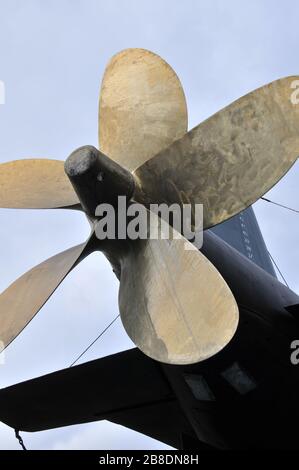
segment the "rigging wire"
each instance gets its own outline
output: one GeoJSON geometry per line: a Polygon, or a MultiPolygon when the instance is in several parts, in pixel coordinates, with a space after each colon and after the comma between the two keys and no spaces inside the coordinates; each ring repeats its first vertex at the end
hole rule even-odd
{"type": "MultiPolygon", "coordinates": [[[[120,314],[118,314],[101,332],[89,345],[72,363],[69,367],[72,367],[99,339],[103,336],[105,332],[107,332],[109,328],[113,325],[120,316],[120,314]]],[[[27,449],[19,432],[19,430],[15,429],[15,436],[23,450],[27,451],[27,449]]]]}
{"type": "Polygon", "coordinates": [[[273,257],[269,251],[268,249],[268,253],[271,259],[279,273],[283,280],[285,284],[289,289],[290,287],[284,276],[282,272],[278,266],[276,262],[273,257]]]}
{"type": "MultiPolygon", "coordinates": [[[[264,197],[262,197],[260,198],[264,201],[283,208],[296,213],[299,213],[299,210],[295,209],[290,207],[276,202],[264,197]]],[[[284,276],[278,265],[269,251],[268,252],[268,253],[271,259],[280,275],[287,287],[289,287],[289,285],[284,276]]]]}
{"type": "Polygon", "coordinates": [[[299,210],[284,205],[276,202],[264,197],[261,197],[262,200],[275,205],[291,211],[297,213],[299,213],[299,210]]]}
{"type": "Polygon", "coordinates": [[[118,314],[101,332],[89,345],[71,364],[69,367],[71,367],[76,364],[79,359],[97,342],[104,334],[116,321],[120,316],[120,314],[118,314]]]}

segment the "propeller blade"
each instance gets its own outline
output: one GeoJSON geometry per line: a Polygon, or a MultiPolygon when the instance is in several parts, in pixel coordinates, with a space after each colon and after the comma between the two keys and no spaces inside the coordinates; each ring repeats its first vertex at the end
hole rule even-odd
{"type": "Polygon", "coordinates": [[[7,288],[0,296],[0,351],[12,342],[33,318],[47,301],[70,271],[91,252],[92,237],[85,243],[71,248],[46,260],[23,275],[7,288]]]}
{"type": "Polygon", "coordinates": [[[106,69],[101,88],[99,108],[99,141],[101,151],[129,170],[133,170],[157,153],[185,134],[187,130],[187,109],[184,93],[178,77],[169,65],[157,55],[144,49],[128,49],[119,53],[112,58],[106,69]]]}
{"type": "Polygon", "coordinates": [[[139,185],[134,199],[147,205],[151,203],[202,203],[204,208],[204,228],[208,228],[222,222],[243,210],[252,204],[278,182],[294,163],[299,155],[299,105],[296,98],[294,87],[298,82],[299,77],[288,77],[271,83],[244,96],[196,127],[170,146],[139,167],[134,174],[139,185]]]}
{"type": "Polygon", "coordinates": [[[0,164],[0,207],[5,208],[26,208],[30,209],[55,208],[61,208],[75,205],[80,203],[77,196],[64,171],[64,161],[44,159],[24,159],[0,164]]]}
{"type": "Polygon", "coordinates": [[[130,248],[120,257],[121,267],[119,305],[123,324],[132,341],[148,356],[161,362],[173,364],[189,364],[199,362],[212,356],[222,349],[232,338],[236,330],[239,318],[237,305],[232,293],[220,274],[207,258],[182,236],[171,229],[167,223],[158,219],[164,237],[170,228],[170,239],[151,239],[131,241],[130,248]],[[177,238],[173,238],[175,232],[177,238]]]}

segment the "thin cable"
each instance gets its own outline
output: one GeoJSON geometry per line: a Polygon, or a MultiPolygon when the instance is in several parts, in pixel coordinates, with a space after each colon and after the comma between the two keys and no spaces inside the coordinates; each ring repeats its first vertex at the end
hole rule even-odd
{"type": "Polygon", "coordinates": [[[69,367],[71,367],[87,352],[104,334],[113,324],[120,316],[120,314],[118,314],[111,322],[97,337],[80,355],[76,358],[74,362],[73,361],[69,367]]]}
{"type": "Polygon", "coordinates": [[[286,280],[284,276],[278,266],[270,252],[268,250],[268,253],[271,259],[275,266],[285,283],[288,288],[289,288],[289,285],[286,280]]]}
{"type": "Polygon", "coordinates": [[[22,437],[20,435],[19,430],[15,430],[15,436],[23,450],[27,450],[24,444],[22,437]]]}
{"type": "MultiPolygon", "coordinates": [[[[262,200],[272,204],[278,206],[296,213],[299,213],[299,210],[297,210],[288,206],[275,202],[267,198],[263,197],[261,197],[262,200]]],[[[274,264],[280,275],[287,287],[289,287],[289,285],[274,259],[270,252],[268,250],[268,253],[271,259],[274,264]]]]}
{"type": "Polygon", "coordinates": [[[295,209],[281,204],[273,201],[264,197],[261,197],[262,200],[273,204],[283,208],[291,211],[297,213],[299,213],[299,210],[297,210],[295,209]]]}

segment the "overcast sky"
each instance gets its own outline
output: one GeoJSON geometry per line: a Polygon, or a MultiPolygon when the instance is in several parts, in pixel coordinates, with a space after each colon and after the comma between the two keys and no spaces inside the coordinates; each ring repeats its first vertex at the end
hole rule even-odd
{"type": "MultiPolygon", "coordinates": [[[[84,144],[97,145],[97,106],[99,85],[107,60],[118,51],[128,47],[147,48],[161,55],[177,72],[183,84],[188,103],[190,128],[242,95],[264,84],[284,76],[299,74],[298,43],[299,1],[243,0],[72,0],[0,0],[0,78],[6,86],[6,104],[0,106],[0,162],[29,157],[45,157],[65,160],[72,150],[84,144]]],[[[118,312],[117,301],[118,284],[107,261],[97,253],[89,258],[73,271],[23,333],[5,352],[5,364],[0,366],[0,387],[67,367],[118,312]]],[[[87,238],[90,228],[81,213],[70,211],[26,211],[0,210],[0,290],[4,289],[17,277],[39,262],[87,238]]],[[[29,449],[87,449],[128,448],[159,449],[167,446],[127,429],[105,422],[101,422],[34,434],[22,433],[29,449]]],[[[298,244],[299,216],[261,201],[255,204],[256,214],[269,249],[294,291],[299,292],[299,249],[298,244]]],[[[100,341],[82,358],[82,362],[134,347],[118,321],[100,341]]],[[[299,166],[298,162],[283,180],[268,194],[274,200],[299,209],[299,166]]],[[[0,423],[0,449],[19,449],[11,429],[0,423]]]]}

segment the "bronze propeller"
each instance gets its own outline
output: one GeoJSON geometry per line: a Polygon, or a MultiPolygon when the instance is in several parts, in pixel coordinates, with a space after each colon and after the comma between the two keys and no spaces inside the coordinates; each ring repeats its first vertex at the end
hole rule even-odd
{"type": "MultiPolygon", "coordinates": [[[[177,364],[195,363],[212,356],[222,349],[232,338],[238,325],[238,307],[231,291],[215,267],[180,234],[171,229],[169,239],[117,240],[106,242],[98,240],[95,234],[98,221],[94,211],[99,202],[109,202],[112,196],[125,195],[128,200],[139,202],[149,209],[151,203],[204,204],[204,229],[224,221],[249,206],[273,186],[289,170],[299,154],[299,109],[291,101],[293,77],[278,80],[243,97],[187,133],[187,111],[184,93],[178,78],[168,64],[155,54],[142,49],[128,49],[114,56],[105,72],[101,89],[99,109],[99,129],[100,151],[88,146],[75,151],[67,160],[64,168],[63,162],[43,159],[23,160],[0,165],[0,207],[21,208],[79,208],[85,212],[92,224],[92,232],[88,241],[51,258],[22,276],[0,295],[0,339],[5,347],[14,339],[41,308],[65,277],[84,257],[96,250],[102,251],[112,264],[120,280],[119,305],[122,321],[129,336],[144,353],[159,361],[177,364]]],[[[156,219],[162,232],[170,228],[163,219],[156,219]]]]}

